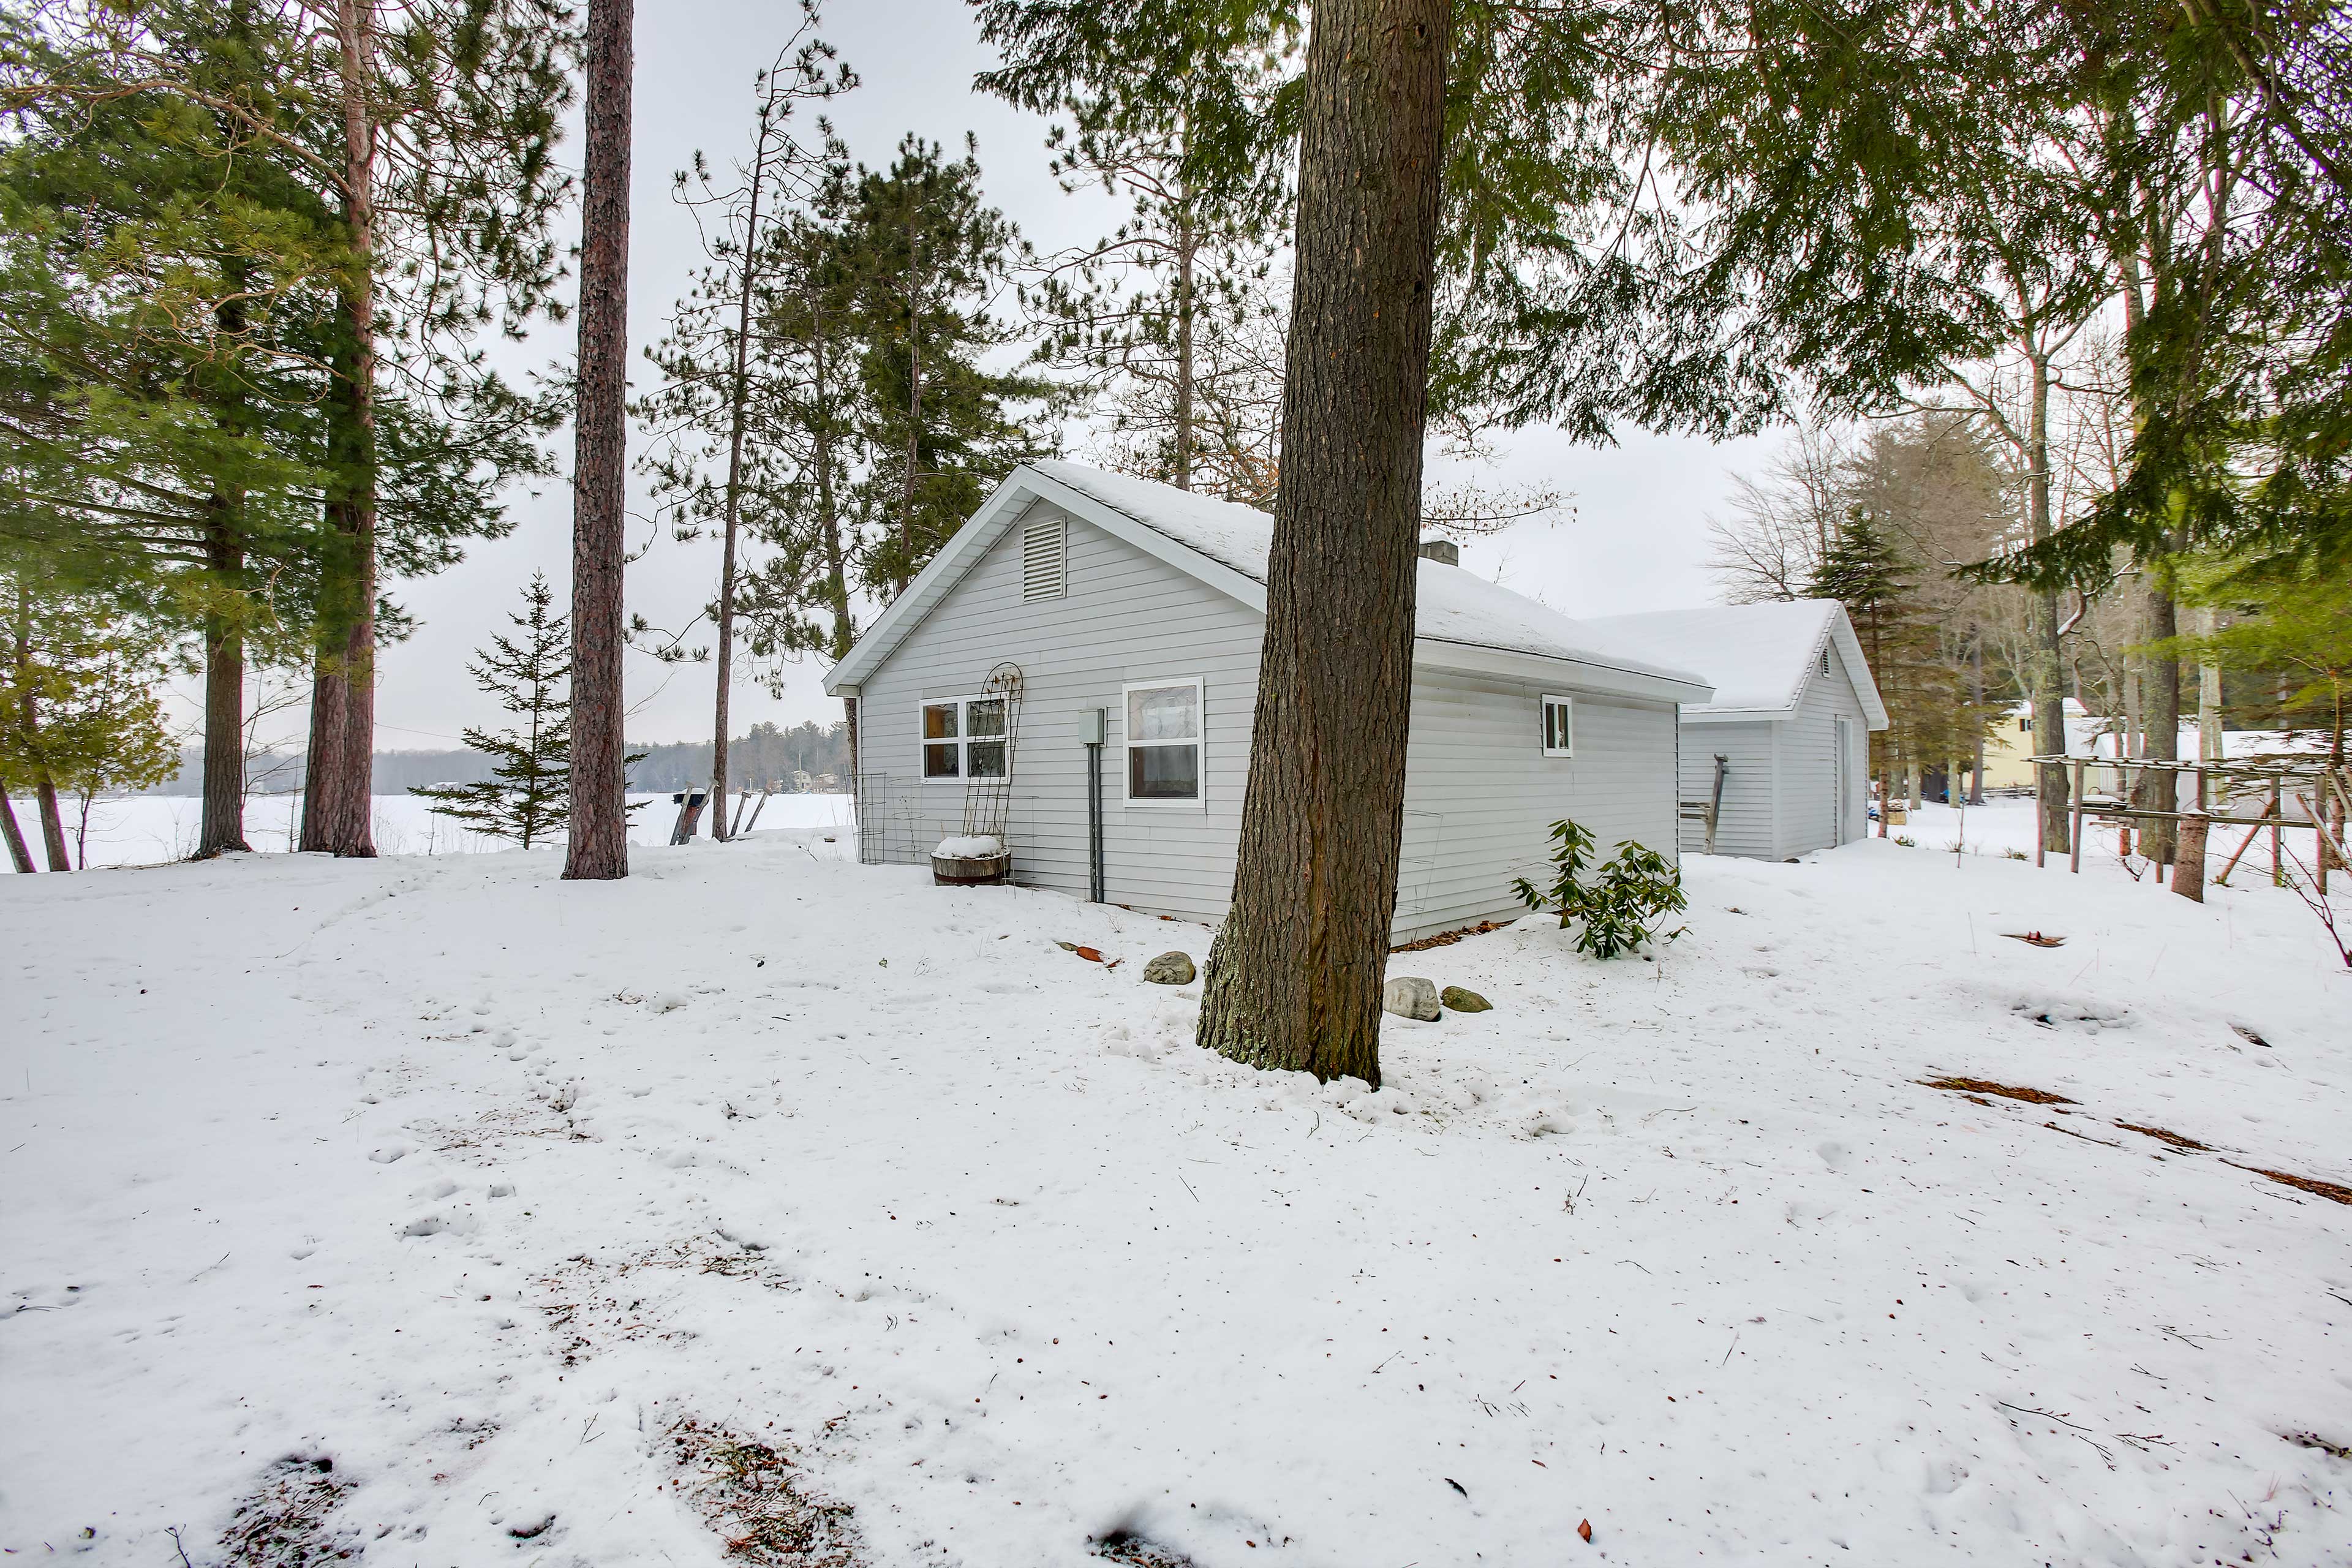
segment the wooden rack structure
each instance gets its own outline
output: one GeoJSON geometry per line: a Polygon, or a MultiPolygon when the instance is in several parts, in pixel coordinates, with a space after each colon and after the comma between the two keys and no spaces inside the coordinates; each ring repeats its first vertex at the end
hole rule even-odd
{"type": "MultiPolygon", "coordinates": [[[[2307,764],[2219,763],[2157,759],[2037,755],[2028,759],[2042,780],[2051,769],[2069,770],[2069,869],[2080,873],[2084,821],[2124,825],[2170,820],[2180,825],[2175,858],[2174,891],[2201,900],[2204,881],[2205,836],[2210,826],[2242,826],[2248,830],[2216,881],[2225,882],[2256,837],[2268,829],[2273,885],[2284,881],[2284,832],[2307,830],[2315,833],[2314,876],[2318,894],[2326,895],[2331,867],[2352,867],[2344,844],[2347,818],[2352,815],[2352,770],[2335,768],[2320,758],[2307,764]],[[2189,807],[2166,811],[2134,804],[2133,773],[2142,777],[2158,771],[2187,775],[2189,807]],[[2267,801],[2254,816],[2228,809],[2232,800],[2267,794],[2267,801]],[[2095,773],[2112,773],[2117,786],[2113,794],[2092,795],[2087,786],[2095,773]],[[2300,819],[2285,815],[2290,805],[2302,809],[2300,819]]],[[[2050,790],[2036,790],[2036,864],[2045,865],[2050,790]]]]}

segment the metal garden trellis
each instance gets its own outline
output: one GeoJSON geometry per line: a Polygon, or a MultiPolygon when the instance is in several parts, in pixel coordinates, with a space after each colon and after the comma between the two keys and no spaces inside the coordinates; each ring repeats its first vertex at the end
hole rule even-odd
{"type": "Polygon", "coordinates": [[[968,771],[961,831],[967,837],[991,837],[1003,845],[1006,837],[1019,720],[1025,681],[1019,665],[1005,660],[993,667],[981,688],[981,703],[973,703],[975,726],[990,700],[997,704],[1002,750],[1000,765],[985,773],[977,761],[982,743],[997,739],[974,728],[972,738],[973,763],[968,771]]]}

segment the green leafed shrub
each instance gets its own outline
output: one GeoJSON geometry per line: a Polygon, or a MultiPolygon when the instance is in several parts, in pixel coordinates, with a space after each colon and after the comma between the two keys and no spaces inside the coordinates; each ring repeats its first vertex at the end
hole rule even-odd
{"type": "Polygon", "coordinates": [[[1660,932],[1665,918],[1688,907],[1678,868],[1659,853],[1633,841],[1620,841],[1615,858],[1601,865],[1589,882],[1580,879],[1593,857],[1594,839],[1589,830],[1565,818],[1552,825],[1554,879],[1549,889],[1539,889],[1526,878],[1514,879],[1513,891],[1531,910],[1558,913],[1562,929],[1578,922],[1577,948],[1602,960],[1638,951],[1644,943],[1674,940],[1687,927],[1660,932]]]}

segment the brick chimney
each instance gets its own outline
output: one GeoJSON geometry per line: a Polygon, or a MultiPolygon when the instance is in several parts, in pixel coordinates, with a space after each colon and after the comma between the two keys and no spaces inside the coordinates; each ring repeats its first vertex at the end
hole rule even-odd
{"type": "Polygon", "coordinates": [[[1425,539],[1419,543],[1419,554],[1423,557],[1448,565],[1459,566],[1459,546],[1454,542],[1442,539],[1425,539]]]}

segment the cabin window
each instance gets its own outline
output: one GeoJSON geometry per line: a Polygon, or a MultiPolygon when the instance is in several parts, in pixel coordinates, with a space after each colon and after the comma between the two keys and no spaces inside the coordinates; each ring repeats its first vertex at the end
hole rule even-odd
{"type": "Polygon", "coordinates": [[[1543,754],[1547,756],[1570,757],[1573,755],[1574,710],[1572,697],[1547,695],[1541,699],[1543,754]]]}
{"type": "Polygon", "coordinates": [[[1203,758],[1202,682],[1193,679],[1130,685],[1124,688],[1125,742],[1128,767],[1128,800],[1138,805],[1197,805],[1203,803],[1203,758]]]}
{"type": "Polygon", "coordinates": [[[1023,598],[1024,602],[1062,597],[1066,593],[1066,521],[1061,516],[1031,517],[1024,525],[1023,534],[1023,598]]]}
{"type": "Polygon", "coordinates": [[[1002,777],[1005,771],[1005,708],[1003,697],[975,697],[938,700],[924,703],[921,713],[923,775],[927,781],[1002,777]]]}

